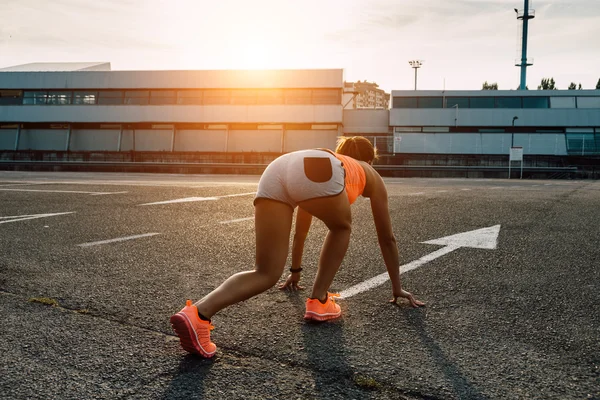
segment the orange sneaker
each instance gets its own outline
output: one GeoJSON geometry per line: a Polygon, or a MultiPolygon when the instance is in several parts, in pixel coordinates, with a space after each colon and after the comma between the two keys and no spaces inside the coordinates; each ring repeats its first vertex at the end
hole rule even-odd
{"type": "Polygon", "coordinates": [[[180,340],[181,346],[187,351],[201,356],[206,358],[210,358],[214,356],[216,352],[216,345],[210,341],[210,331],[214,328],[209,321],[205,321],[199,318],[197,307],[187,300],[186,305],[182,310],[171,317],[170,321],[173,328],[180,340]]]}
{"type": "Polygon", "coordinates": [[[306,312],[304,316],[305,320],[324,321],[329,320],[337,318],[341,316],[341,310],[340,306],[335,303],[334,297],[339,297],[340,295],[336,293],[331,293],[327,292],[327,300],[325,304],[321,303],[318,299],[313,299],[309,298],[306,302],[306,312]]]}

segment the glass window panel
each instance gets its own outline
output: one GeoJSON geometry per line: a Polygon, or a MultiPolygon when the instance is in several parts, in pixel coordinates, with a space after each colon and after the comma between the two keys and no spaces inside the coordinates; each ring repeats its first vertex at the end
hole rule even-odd
{"type": "Polygon", "coordinates": [[[449,97],[447,98],[446,99],[446,107],[449,108],[453,107],[457,105],[458,105],[458,108],[469,108],[469,98],[467,97],[449,97]]]}
{"type": "Polygon", "coordinates": [[[417,108],[417,98],[415,97],[394,97],[393,100],[393,108],[417,108]]]}
{"type": "Polygon", "coordinates": [[[340,90],[336,89],[314,89],[312,92],[312,104],[331,104],[336,105],[341,104],[341,95],[340,90]]]}
{"type": "Polygon", "coordinates": [[[231,90],[231,104],[242,105],[248,105],[257,103],[257,94],[255,90],[231,90]]]}
{"type": "Polygon", "coordinates": [[[285,90],[284,94],[285,98],[285,104],[311,104],[311,89],[288,89],[290,90],[285,90]]]}
{"type": "Polygon", "coordinates": [[[257,104],[283,104],[284,100],[283,90],[279,89],[262,89],[257,91],[257,104]]]}
{"type": "Polygon", "coordinates": [[[470,108],[494,108],[494,98],[492,97],[471,97],[469,100],[470,104],[470,108]]]}
{"type": "Polygon", "coordinates": [[[0,105],[13,105],[22,104],[23,99],[22,96],[22,91],[18,90],[0,90],[0,105]]]}
{"type": "Polygon", "coordinates": [[[549,108],[549,98],[547,97],[523,97],[523,108],[549,108]]]}
{"type": "Polygon", "coordinates": [[[62,91],[50,91],[52,92],[48,92],[48,94],[46,104],[53,105],[66,105],[70,104],[71,100],[72,93],[69,91],[70,92],[62,91]]]}
{"type": "Polygon", "coordinates": [[[104,105],[114,105],[123,104],[123,91],[98,91],[98,97],[97,104],[104,105]]]}
{"type": "Polygon", "coordinates": [[[177,92],[177,104],[181,104],[186,105],[186,104],[195,105],[199,105],[203,104],[203,98],[204,90],[183,90],[177,92]]]}
{"type": "Polygon", "coordinates": [[[25,91],[24,94],[23,104],[32,105],[39,105],[46,104],[47,92],[43,91],[25,91]]]}
{"type": "Polygon", "coordinates": [[[113,98],[117,97],[122,98],[123,96],[123,92],[118,90],[107,90],[105,91],[100,91],[98,92],[98,96],[101,98],[113,98]]]}
{"type": "Polygon", "coordinates": [[[176,103],[176,92],[173,90],[158,90],[156,91],[150,91],[150,97],[149,104],[154,105],[167,105],[176,103]]]}
{"type": "Polygon", "coordinates": [[[208,90],[204,91],[204,104],[209,105],[226,105],[231,103],[231,95],[230,90],[220,90],[208,90]]]}
{"type": "Polygon", "coordinates": [[[521,99],[521,97],[496,97],[496,108],[511,108],[518,109],[522,108],[521,99]]]}
{"type": "Polygon", "coordinates": [[[443,98],[441,97],[422,97],[418,98],[418,108],[443,108],[443,98]]]}
{"type": "Polygon", "coordinates": [[[98,98],[97,92],[79,91],[74,91],[73,94],[73,100],[72,104],[83,105],[91,105],[96,104],[97,96],[98,98]]]}
{"type": "Polygon", "coordinates": [[[171,90],[159,90],[155,91],[151,91],[150,94],[151,97],[175,97],[176,95],[175,91],[171,90]]]}

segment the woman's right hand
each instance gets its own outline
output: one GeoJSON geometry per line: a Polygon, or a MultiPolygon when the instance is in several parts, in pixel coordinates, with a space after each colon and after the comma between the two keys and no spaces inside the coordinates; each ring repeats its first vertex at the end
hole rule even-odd
{"type": "Polygon", "coordinates": [[[285,283],[281,284],[279,287],[280,290],[289,290],[294,291],[299,290],[303,290],[305,287],[299,285],[300,276],[300,272],[294,272],[289,275],[285,283]]]}

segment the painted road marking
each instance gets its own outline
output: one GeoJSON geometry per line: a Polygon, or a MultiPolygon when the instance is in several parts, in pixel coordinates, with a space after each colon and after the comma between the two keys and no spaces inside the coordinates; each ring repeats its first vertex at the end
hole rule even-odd
{"type": "Polygon", "coordinates": [[[79,244],[76,246],[83,247],[87,247],[105,244],[124,241],[153,236],[161,234],[159,233],[146,233],[148,234],[143,234],[124,237],[112,239],[93,242],[91,242],[79,244]]]}
{"type": "MultiPolygon", "coordinates": [[[[485,249],[495,249],[497,245],[497,239],[501,225],[497,225],[489,227],[461,233],[428,241],[421,243],[446,246],[411,262],[400,266],[400,274],[417,268],[433,260],[462,247],[467,247],[485,249]]],[[[389,280],[389,274],[386,272],[368,280],[353,286],[340,292],[340,298],[347,298],[371,289],[381,285],[389,280]]]]}
{"type": "Polygon", "coordinates": [[[221,224],[227,224],[240,222],[245,221],[252,220],[255,218],[253,217],[249,217],[245,218],[235,219],[231,220],[218,222],[221,224]]]}
{"type": "Polygon", "coordinates": [[[0,188],[0,191],[7,191],[30,192],[35,192],[58,193],[65,193],[80,194],[101,195],[118,194],[129,193],[127,192],[100,192],[78,191],[55,190],[30,189],[26,189],[4,188],[0,188]]]}
{"type": "Polygon", "coordinates": [[[58,213],[36,214],[30,215],[10,216],[0,217],[0,224],[7,223],[22,221],[40,218],[50,217],[54,216],[70,214],[75,213],[73,212],[64,212],[62,213],[58,213]]]}
{"type": "Polygon", "coordinates": [[[470,191],[473,189],[467,188],[463,188],[460,190],[465,191],[470,191]]]}
{"type": "Polygon", "coordinates": [[[141,204],[141,206],[154,205],[168,204],[175,203],[194,202],[203,201],[214,201],[218,200],[222,198],[235,197],[253,195],[257,192],[250,192],[246,193],[228,195],[209,197],[191,197],[171,200],[165,201],[156,202],[141,204]]]}
{"type": "Polygon", "coordinates": [[[416,192],[414,193],[408,193],[407,195],[411,196],[422,195],[426,193],[424,192],[416,192]]]}

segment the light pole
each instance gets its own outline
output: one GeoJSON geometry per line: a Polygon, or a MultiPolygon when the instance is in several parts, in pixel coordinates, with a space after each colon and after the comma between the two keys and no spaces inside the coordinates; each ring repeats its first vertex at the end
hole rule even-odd
{"type": "Polygon", "coordinates": [[[512,132],[511,130],[512,135],[511,140],[511,149],[514,145],[514,134],[515,120],[516,120],[520,119],[516,116],[514,116],[512,120],[512,132]]]}
{"type": "Polygon", "coordinates": [[[422,65],[423,61],[421,60],[412,60],[408,62],[415,71],[415,74],[414,89],[416,92],[417,88],[417,71],[422,65]]]}

